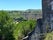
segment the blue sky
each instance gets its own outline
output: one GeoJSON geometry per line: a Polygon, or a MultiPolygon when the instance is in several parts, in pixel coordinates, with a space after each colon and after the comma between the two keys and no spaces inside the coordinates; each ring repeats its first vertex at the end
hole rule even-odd
{"type": "Polygon", "coordinates": [[[0,0],[0,10],[20,10],[33,9],[41,9],[41,0],[0,0]]]}

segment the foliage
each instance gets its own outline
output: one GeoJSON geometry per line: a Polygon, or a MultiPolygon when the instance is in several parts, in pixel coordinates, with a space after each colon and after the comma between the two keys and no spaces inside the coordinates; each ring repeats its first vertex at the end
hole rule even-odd
{"type": "Polygon", "coordinates": [[[22,21],[21,20],[18,24],[14,23],[16,21],[13,21],[13,19],[15,16],[15,18],[19,16],[18,14],[16,14],[14,15],[13,13],[13,16],[9,16],[11,15],[6,11],[0,11],[0,40],[22,40],[22,38],[28,35],[28,33],[32,31],[36,25],[36,20],[27,20],[23,19],[20,15],[20,18],[22,21]]]}
{"type": "Polygon", "coordinates": [[[53,40],[53,32],[49,33],[47,33],[46,38],[43,40],[53,40]]]}
{"type": "Polygon", "coordinates": [[[13,24],[12,20],[8,14],[8,13],[4,11],[0,11],[0,36],[1,38],[0,39],[3,40],[13,40],[14,39],[12,33],[13,35],[13,29],[12,31],[13,24]]]}
{"type": "Polygon", "coordinates": [[[27,36],[29,32],[31,32],[34,28],[36,24],[36,21],[34,20],[30,20],[26,21],[23,21],[17,24],[17,28],[16,26],[14,30],[14,35],[16,39],[17,40],[19,40],[19,37],[21,39],[26,36],[27,36]]]}
{"type": "MultiPolygon", "coordinates": [[[[33,10],[33,9],[29,9],[25,11],[8,11],[7,13],[6,11],[0,11],[0,40],[22,40],[23,37],[27,36],[29,32],[31,32],[34,28],[36,26],[36,20],[26,20],[26,21],[22,18],[23,17],[23,14],[25,14],[28,13],[29,14],[30,13],[30,14],[35,14],[36,17],[37,15],[41,15],[42,12],[41,10],[33,10]],[[16,23],[13,23],[14,21],[12,20],[12,18],[19,18],[19,20],[20,22],[17,24],[16,23]],[[8,13],[10,13],[8,14],[8,13]],[[10,17],[12,17],[10,18],[10,17]]],[[[45,39],[44,40],[52,40],[52,37],[53,37],[53,32],[50,33],[47,33],[47,35],[44,35],[44,37],[45,39]],[[45,36],[47,37],[45,38],[45,36]]],[[[50,27],[48,25],[46,27],[48,31],[48,27],[50,27]]],[[[37,17],[38,18],[39,16],[37,17]]],[[[30,16],[29,16],[30,17],[30,16]]],[[[41,17],[41,16],[40,16],[41,17]]]]}

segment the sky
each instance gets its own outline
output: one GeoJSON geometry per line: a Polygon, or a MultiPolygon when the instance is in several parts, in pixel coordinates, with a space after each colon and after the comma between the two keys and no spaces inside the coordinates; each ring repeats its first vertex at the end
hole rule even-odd
{"type": "Polygon", "coordinates": [[[41,9],[42,8],[41,4],[41,0],[0,0],[0,10],[20,10],[33,9],[41,9]]]}

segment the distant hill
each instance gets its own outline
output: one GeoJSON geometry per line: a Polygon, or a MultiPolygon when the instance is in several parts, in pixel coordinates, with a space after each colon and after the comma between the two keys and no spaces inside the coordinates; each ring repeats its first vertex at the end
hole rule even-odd
{"type": "Polygon", "coordinates": [[[10,13],[22,13],[26,12],[29,13],[33,13],[38,14],[36,13],[41,14],[42,12],[42,10],[40,9],[35,10],[37,9],[29,9],[27,10],[22,11],[24,10],[21,11],[17,10],[11,11],[8,12],[10,13]]]}
{"type": "Polygon", "coordinates": [[[9,14],[12,18],[16,18],[23,17],[23,18],[28,20],[33,19],[43,18],[42,17],[42,10],[40,9],[29,9],[25,10],[20,10],[22,11],[18,10],[13,10],[9,11],[5,10],[0,10],[1,11],[5,11],[9,13],[9,14]]]}
{"type": "Polygon", "coordinates": [[[11,16],[11,17],[15,18],[22,17],[29,20],[30,19],[35,19],[42,18],[42,10],[40,9],[35,10],[37,9],[29,9],[27,10],[22,11],[24,10],[21,11],[17,10],[11,11],[9,11],[9,13],[11,16]]]}
{"type": "Polygon", "coordinates": [[[40,9],[34,10],[36,9],[29,9],[25,11],[28,12],[33,13],[38,14],[36,13],[41,14],[42,12],[42,10],[40,9]]]}

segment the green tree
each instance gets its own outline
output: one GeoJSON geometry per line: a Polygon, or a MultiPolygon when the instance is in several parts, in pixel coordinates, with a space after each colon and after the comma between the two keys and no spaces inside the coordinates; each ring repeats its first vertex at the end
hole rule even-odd
{"type": "Polygon", "coordinates": [[[12,20],[6,11],[0,11],[0,39],[3,40],[14,40],[13,33],[13,24],[12,20]]]}
{"type": "Polygon", "coordinates": [[[28,33],[32,31],[34,28],[36,24],[36,21],[34,20],[26,20],[28,21],[23,21],[18,23],[14,29],[14,36],[16,40],[20,40],[24,37],[28,35],[28,33]]]}

